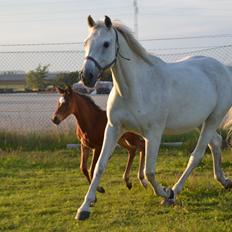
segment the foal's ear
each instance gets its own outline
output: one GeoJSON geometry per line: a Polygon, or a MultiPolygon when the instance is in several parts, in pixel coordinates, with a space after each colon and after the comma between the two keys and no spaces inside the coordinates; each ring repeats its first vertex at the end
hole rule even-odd
{"type": "Polygon", "coordinates": [[[59,87],[56,87],[56,91],[61,94],[64,94],[65,92],[65,90],[59,87]]]}
{"type": "Polygon", "coordinates": [[[96,23],[95,22],[91,16],[90,14],[88,17],[88,25],[90,28],[94,27],[96,23]]]}
{"type": "Polygon", "coordinates": [[[66,89],[66,91],[70,96],[73,92],[72,87],[68,85],[66,89]]]}
{"type": "Polygon", "coordinates": [[[107,16],[105,16],[105,23],[106,27],[110,29],[112,25],[111,19],[107,16]]]}

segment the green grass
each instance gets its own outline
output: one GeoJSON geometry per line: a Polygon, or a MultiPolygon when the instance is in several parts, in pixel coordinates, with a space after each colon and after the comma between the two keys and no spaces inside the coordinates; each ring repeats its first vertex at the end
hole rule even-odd
{"type": "MultiPolygon", "coordinates": [[[[79,169],[79,152],[75,150],[35,151],[13,151],[9,152],[3,151],[0,154],[0,231],[41,232],[46,231],[78,231],[83,232],[88,231],[101,232],[105,231],[116,232],[122,232],[129,231],[133,232],[170,231],[182,232],[232,231],[232,193],[223,189],[213,178],[211,156],[207,154],[204,159],[188,180],[182,193],[178,196],[177,205],[173,207],[165,207],[160,205],[161,198],[154,195],[150,187],[144,189],[138,182],[136,176],[138,168],[138,157],[135,159],[131,176],[133,183],[133,188],[128,190],[121,179],[127,159],[126,150],[117,149],[110,161],[101,181],[101,186],[105,187],[107,193],[103,194],[97,193],[98,202],[91,210],[91,216],[89,220],[82,222],[74,221],[76,210],[81,204],[88,187],[87,182],[79,169]]],[[[160,152],[157,168],[157,180],[166,186],[173,186],[184,169],[189,156],[180,150],[163,148],[160,152]]],[[[227,176],[232,176],[232,170],[231,163],[232,155],[230,151],[223,151],[223,167],[227,176]]]]}
{"type": "MultiPolygon", "coordinates": [[[[17,150],[26,151],[42,151],[62,149],[66,148],[66,145],[72,143],[79,143],[75,135],[75,131],[71,131],[68,133],[60,133],[56,131],[55,132],[33,133],[23,133],[4,131],[0,131],[0,148],[5,151],[13,151],[17,150]]],[[[183,151],[188,152],[192,151],[196,144],[199,135],[198,131],[192,131],[192,132],[180,135],[172,136],[165,136],[162,138],[162,142],[183,142],[183,145],[179,148],[183,151]]],[[[227,132],[223,130],[221,133],[224,139],[226,138],[227,132]]],[[[223,144],[224,148],[227,145],[223,144]]]]}
{"type": "Polygon", "coordinates": [[[16,151],[14,150],[20,151],[18,150],[25,151],[44,151],[62,149],[66,148],[66,145],[70,143],[78,143],[78,141],[74,132],[72,133],[65,133],[67,134],[55,132],[43,133],[32,133],[22,134],[15,132],[0,131],[0,148],[5,151],[16,151]]]}
{"type": "MultiPolygon", "coordinates": [[[[44,151],[51,150],[64,149],[68,143],[79,143],[76,137],[75,132],[65,133],[51,132],[47,133],[20,133],[16,132],[0,131],[0,148],[5,151],[13,151],[17,150],[26,151],[44,151]]],[[[188,151],[192,150],[197,140],[198,133],[194,131],[194,132],[189,133],[177,136],[164,136],[162,142],[174,142],[183,141],[184,143],[180,148],[188,151]]]]}
{"type": "Polygon", "coordinates": [[[7,82],[3,83],[0,83],[0,88],[2,89],[6,89],[8,88],[13,89],[17,91],[21,91],[25,90],[26,84],[19,84],[10,82],[6,83],[7,82]]]}

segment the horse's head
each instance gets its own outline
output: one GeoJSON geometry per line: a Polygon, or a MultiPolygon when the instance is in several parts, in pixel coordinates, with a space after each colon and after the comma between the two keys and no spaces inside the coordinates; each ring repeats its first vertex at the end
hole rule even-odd
{"type": "Polygon", "coordinates": [[[57,125],[71,114],[73,113],[72,101],[73,91],[71,87],[67,87],[66,89],[58,88],[57,87],[57,91],[61,94],[61,96],[58,101],[57,105],[57,109],[54,114],[52,120],[53,123],[57,124],[57,125]]]}
{"type": "Polygon", "coordinates": [[[111,67],[115,64],[119,47],[118,44],[118,37],[117,32],[112,26],[111,19],[107,16],[105,16],[105,20],[95,23],[95,22],[90,15],[88,18],[89,34],[87,38],[84,43],[85,56],[85,60],[82,67],[81,78],[85,85],[89,87],[94,87],[97,81],[100,77],[103,71],[111,67]]]}

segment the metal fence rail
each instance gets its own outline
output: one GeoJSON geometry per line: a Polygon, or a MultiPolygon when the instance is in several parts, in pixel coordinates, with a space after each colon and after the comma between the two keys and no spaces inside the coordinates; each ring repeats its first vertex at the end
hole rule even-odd
{"type": "MultiPolygon", "coordinates": [[[[32,93],[28,94],[0,94],[0,130],[25,132],[44,131],[61,131],[72,130],[74,127],[75,121],[73,117],[70,118],[64,122],[59,129],[53,125],[50,119],[56,107],[56,102],[58,98],[58,94],[47,94],[32,93]]],[[[49,70],[54,72],[75,71],[80,69],[84,55],[79,43],[70,43],[68,44],[64,44],[56,50],[52,49],[50,44],[24,45],[0,45],[0,71],[14,71],[18,70],[27,72],[36,68],[38,64],[45,65],[49,65],[49,70]]],[[[232,65],[232,44],[230,41],[222,45],[203,47],[189,47],[162,49],[150,49],[149,51],[167,62],[174,62],[187,56],[198,55],[210,56],[215,58],[227,65],[232,65]]],[[[103,108],[105,108],[107,96],[94,96],[94,100],[103,108]]],[[[53,45],[58,46],[58,44],[54,44],[53,45]]]]}

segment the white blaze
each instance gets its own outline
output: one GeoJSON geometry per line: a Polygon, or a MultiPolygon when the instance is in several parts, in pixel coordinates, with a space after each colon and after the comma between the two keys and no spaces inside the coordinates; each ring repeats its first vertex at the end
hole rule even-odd
{"type": "Polygon", "coordinates": [[[61,104],[66,102],[65,101],[64,97],[60,97],[59,100],[60,105],[61,104]]]}

